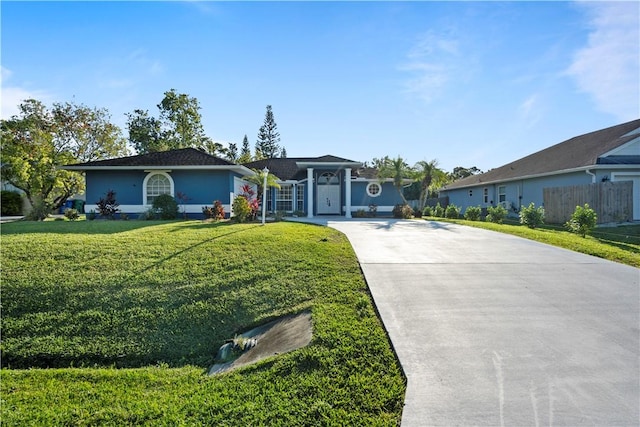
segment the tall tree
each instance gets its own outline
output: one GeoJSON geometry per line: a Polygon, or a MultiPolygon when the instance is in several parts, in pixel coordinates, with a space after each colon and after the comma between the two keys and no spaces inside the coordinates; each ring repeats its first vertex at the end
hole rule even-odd
{"type": "Polygon", "coordinates": [[[236,162],[238,158],[238,151],[237,144],[235,143],[229,143],[229,145],[227,151],[227,159],[232,162],[236,162]]]}
{"type": "Polygon", "coordinates": [[[203,140],[203,144],[201,148],[204,151],[209,154],[217,157],[224,158],[228,157],[228,150],[223,144],[214,141],[207,137],[203,140]]]}
{"type": "Polygon", "coordinates": [[[392,159],[387,156],[381,159],[373,159],[374,166],[378,169],[378,178],[383,179],[391,178],[396,188],[404,203],[407,204],[403,189],[405,185],[405,180],[411,177],[412,173],[411,169],[401,156],[392,159]]]}
{"type": "Polygon", "coordinates": [[[455,181],[456,180],[460,179],[465,178],[472,175],[481,174],[482,172],[481,170],[474,166],[470,168],[459,167],[455,167],[451,173],[450,174],[451,179],[455,181]]]}
{"type": "Polygon", "coordinates": [[[258,139],[256,143],[256,157],[258,153],[265,158],[273,158],[277,157],[280,151],[279,141],[280,143],[280,135],[277,129],[277,125],[275,121],[271,105],[267,105],[265,117],[263,124],[260,128],[258,134],[258,139]]]}
{"type": "Polygon", "coordinates": [[[85,146],[78,133],[78,141],[72,144],[69,137],[75,128],[75,122],[57,121],[55,116],[39,101],[31,99],[24,101],[19,107],[19,115],[0,121],[0,139],[1,165],[0,172],[3,180],[22,190],[33,208],[28,217],[39,220],[44,219],[52,209],[58,208],[72,195],[82,190],[84,182],[80,173],[61,169],[57,166],[77,162],[74,150],[79,146],[85,146]]]}
{"type": "Polygon", "coordinates": [[[241,148],[240,154],[238,158],[238,163],[242,164],[245,163],[251,162],[252,160],[251,152],[248,139],[246,134],[245,133],[241,148]]]}
{"type": "Polygon", "coordinates": [[[126,141],[118,127],[110,122],[110,115],[106,109],[91,108],[85,105],[77,105],[73,103],[53,103],[52,115],[55,126],[56,147],[60,150],[69,151],[77,162],[86,162],[127,155],[128,151],[126,141]]]}
{"type": "Polygon", "coordinates": [[[201,121],[200,106],[197,98],[177,93],[174,88],[164,93],[164,98],[157,106],[159,110],[159,118],[155,118],[149,115],[148,111],[139,109],[128,115],[129,141],[135,147],[137,152],[141,154],[166,150],[191,147],[206,150],[212,148],[210,139],[206,136],[201,121]]]}
{"type": "Polygon", "coordinates": [[[171,148],[162,137],[161,122],[157,119],[150,116],[147,110],[136,109],[132,113],[128,113],[127,125],[129,133],[129,141],[138,153],[143,154],[152,152],[165,151],[171,148]]]}

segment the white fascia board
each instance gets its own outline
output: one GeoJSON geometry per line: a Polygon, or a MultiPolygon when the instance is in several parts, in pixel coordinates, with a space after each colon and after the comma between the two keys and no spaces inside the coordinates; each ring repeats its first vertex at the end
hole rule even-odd
{"type": "Polygon", "coordinates": [[[163,171],[178,170],[227,170],[237,172],[246,175],[255,175],[254,171],[244,166],[236,165],[204,165],[182,166],[100,166],[80,166],[71,165],[62,167],[60,168],[67,170],[86,171],[93,170],[91,171],[122,170],[163,171]]]}
{"type": "Polygon", "coordinates": [[[296,165],[301,168],[330,168],[334,167],[341,168],[355,168],[362,167],[362,163],[358,162],[296,162],[296,165]]]}
{"type": "Polygon", "coordinates": [[[601,155],[599,156],[602,157],[607,157],[613,155],[614,155],[619,152],[625,150],[631,146],[636,145],[638,148],[637,152],[638,151],[637,155],[640,155],[640,137],[637,137],[620,146],[601,155]]]}

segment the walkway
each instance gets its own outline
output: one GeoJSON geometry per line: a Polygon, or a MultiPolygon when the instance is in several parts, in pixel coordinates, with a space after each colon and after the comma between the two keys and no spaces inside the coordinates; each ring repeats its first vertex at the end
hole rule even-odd
{"type": "Polygon", "coordinates": [[[640,422],[640,270],[516,237],[452,224],[425,221],[316,219],[312,222],[328,225],[345,233],[354,247],[375,301],[408,380],[402,427],[470,425],[499,426],[549,425],[620,425],[637,426],[640,422]]]}

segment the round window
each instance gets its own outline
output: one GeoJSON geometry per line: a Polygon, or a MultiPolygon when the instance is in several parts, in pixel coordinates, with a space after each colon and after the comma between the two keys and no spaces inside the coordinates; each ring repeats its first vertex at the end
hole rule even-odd
{"type": "Polygon", "coordinates": [[[367,193],[370,197],[377,197],[381,194],[382,190],[380,184],[373,182],[368,184],[366,189],[367,193]]]}

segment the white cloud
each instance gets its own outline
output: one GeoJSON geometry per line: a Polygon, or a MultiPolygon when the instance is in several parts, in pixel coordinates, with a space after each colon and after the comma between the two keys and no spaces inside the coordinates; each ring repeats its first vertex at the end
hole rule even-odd
{"type": "Polygon", "coordinates": [[[40,90],[32,90],[18,86],[10,86],[8,83],[13,75],[12,71],[4,67],[0,66],[0,96],[1,100],[0,111],[0,118],[4,119],[8,119],[19,113],[19,106],[24,100],[31,99],[36,99],[45,103],[49,101],[52,97],[47,92],[40,90]]]}
{"type": "Polygon", "coordinates": [[[459,71],[460,58],[459,43],[455,37],[447,33],[438,33],[429,31],[419,39],[407,54],[407,62],[398,68],[402,71],[408,72],[411,76],[406,83],[407,92],[417,96],[427,102],[431,102],[438,97],[459,71]]]}
{"type": "Polygon", "coordinates": [[[542,117],[542,110],[541,102],[539,94],[536,93],[529,96],[526,100],[522,102],[518,108],[520,119],[523,120],[527,127],[531,127],[538,123],[542,117]]]}
{"type": "Polygon", "coordinates": [[[640,23],[639,4],[635,2],[582,2],[578,3],[587,13],[590,18],[590,29],[587,45],[576,52],[567,73],[575,79],[579,90],[592,96],[600,110],[613,115],[623,121],[634,119],[640,117],[640,23]]]}

